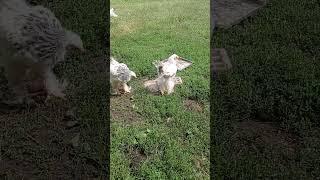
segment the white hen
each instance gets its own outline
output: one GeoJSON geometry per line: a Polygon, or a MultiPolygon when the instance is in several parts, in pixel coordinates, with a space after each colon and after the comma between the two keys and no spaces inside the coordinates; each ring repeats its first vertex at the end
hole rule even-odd
{"type": "Polygon", "coordinates": [[[110,59],[110,80],[112,88],[112,94],[120,94],[119,89],[122,88],[124,89],[125,93],[130,93],[131,87],[126,84],[131,80],[131,77],[135,77],[136,79],[136,74],[128,68],[126,64],[117,62],[112,56],[110,59]]]}
{"type": "MultiPolygon", "coordinates": [[[[0,0],[0,30],[4,33],[6,38],[16,50],[18,54],[34,61],[29,63],[30,67],[32,64],[37,64],[37,67],[41,68],[43,73],[42,75],[46,82],[46,88],[49,94],[64,98],[65,95],[62,92],[61,86],[52,71],[52,68],[59,62],[64,60],[66,52],[66,47],[73,46],[81,50],[84,50],[82,41],[79,35],[64,28],[62,26],[60,22],[50,10],[42,6],[30,6],[23,0],[0,0]]],[[[14,68],[7,68],[7,70],[14,70],[14,68]]],[[[20,63],[26,63],[25,61],[20,63]]]]}
{"type": "Polygon", "coordinates": [[[174,92],[175,80],[176,73],[178,69],[177,66],[175,59],[178,57],[175,53],[174,55],[170,56],[167,61],[160,63],[158,67],[158,74],[157,83],[159,87],[159,89],[162,95],[166,92],[169,94],[173,93],[174,92]]]}
{"type": "Polygon", "coordinates": [[[110,17],[117,17],[119,16],[115,13],[114,8],[111,8],[110,11],[110,17]]]}
{"type": "Polygon", "coordinates": [[[178,70],[180,71],[191,65],[192,63],[181,57],[175,54],[174,54],[169,57],[169,58],[165,60],[160,62],[154,63],[158,71],[158,77],[156,80],[157,84],[162,95],[166,93],[169,94],[173,93],[175,85],[178,84],[176,74],[178,70]]]}

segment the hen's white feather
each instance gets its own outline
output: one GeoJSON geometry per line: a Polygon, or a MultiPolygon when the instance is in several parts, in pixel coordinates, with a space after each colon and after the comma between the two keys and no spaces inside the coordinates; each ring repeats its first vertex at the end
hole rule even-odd
{"type": "Polygon", "coordinates": [[[119,16],[115,13],[114,8],[111,8],[110,11],[110,17],[117,17],[119,16]]]}
{"type": "Polygon", "coordinates": [[[117,61],[112,57],[110,57],[110,80],[113,90],[117,91],[118,90],[120,86],[122,86],[126,92],[130,92],[130,88],[131,89],[127,84],[131,79],[132,77],[136,77],[136,74],[128,68],[126,64],[122,63],[120,63],[117,61]]]}

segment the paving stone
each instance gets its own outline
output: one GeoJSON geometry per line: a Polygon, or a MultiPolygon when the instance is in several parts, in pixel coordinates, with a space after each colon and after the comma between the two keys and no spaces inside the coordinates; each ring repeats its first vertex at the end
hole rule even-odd
{"type": "Polygon", "coordinates": [[[215,27],[220,28],[226,29],[231,27],[239,23],[250,16],[253,16],[260,9],[266,5],[267,1],[268,0],[215,0],[215,1],[211,3],[212,20],[211,21],[211,29],[214,29],[215,27]]]}

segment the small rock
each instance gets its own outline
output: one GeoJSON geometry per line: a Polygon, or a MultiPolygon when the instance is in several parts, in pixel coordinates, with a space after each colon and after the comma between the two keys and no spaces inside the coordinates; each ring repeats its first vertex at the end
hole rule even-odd
{"type": "Polygon", "coordinates": [[[72,138],[70,142],[71,145],[75,148],[79,146],[80,134],[81,133],[77,133],[75,136],[75,137],[72,138]]]}

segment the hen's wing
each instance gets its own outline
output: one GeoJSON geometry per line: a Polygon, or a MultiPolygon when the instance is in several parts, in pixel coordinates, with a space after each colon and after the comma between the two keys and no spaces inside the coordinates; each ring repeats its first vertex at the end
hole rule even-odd
{"type": "Polygon", "coordinates": [[[131,72],[127,66],[128,65],[126,65],[122,63],[117,62],[112,56],[110,59],[110,70],[111,78],[112,80],[116,80],[124,82],[126,82],[130,81],[131,77],[131,72]]]}
{"type": "Polygon", "coordinates": [[[122,63],[120,63],[117,67],[117,78],[121,81],[126,83],[126,82],[130,81],[131,77],[131,72],[127,66],[128,65],[126,65],[122,63]]]}

